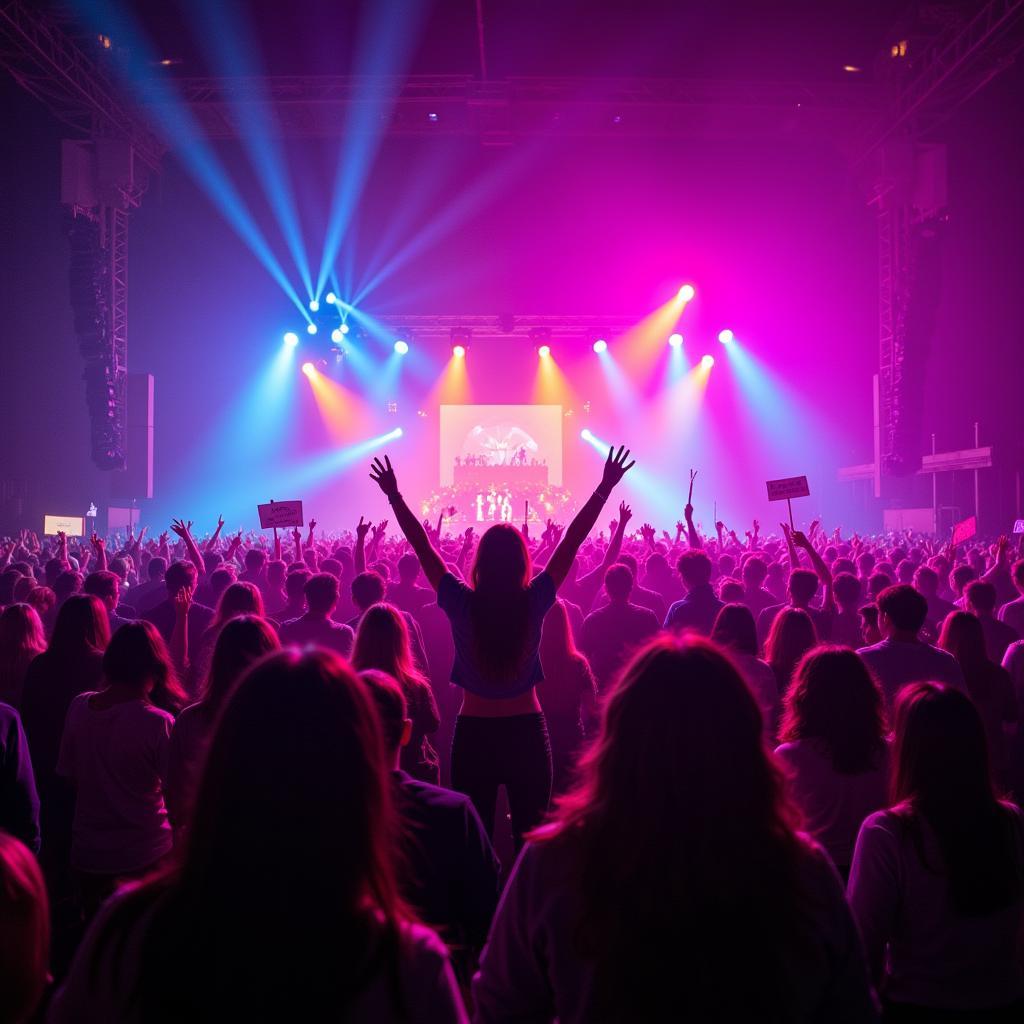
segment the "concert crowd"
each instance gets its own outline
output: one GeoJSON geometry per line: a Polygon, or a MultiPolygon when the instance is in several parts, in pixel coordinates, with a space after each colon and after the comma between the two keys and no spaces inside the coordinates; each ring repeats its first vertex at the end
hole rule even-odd
{"type": "Polygon", "coordinates": [[[639,524],[613,491],[634,463],[619,447],[571,523],[503,523],[454,533],[420,519],[400,490],[402,466],[374,460],[380,507],[350,510],[351,529],[225,534],[176,519],[164,533],[41,539],[27,530],[0,546],[0,1022],[134,1021],[725,1022],[1005,1022],[1024,1020],[1024,745],[1024,534],[946,543],[904,532],[863,537],[831,528],[698,527],[689,503],[676,524],[639,524]]]}

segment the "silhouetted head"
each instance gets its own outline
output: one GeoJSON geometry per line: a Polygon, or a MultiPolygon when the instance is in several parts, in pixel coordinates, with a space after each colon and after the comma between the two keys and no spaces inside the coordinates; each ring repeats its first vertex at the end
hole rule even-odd
{"type": "Polygon", "coordinates": [[[712,564],[706,553],[701,550],[693,549],[683,553],[678,560],[677,569],[687,590],[691,590],[696,587],[709,585],[712,572],[712,564]]]}
{"type": "Polygon", "coordinates": [[[751,656],[756,656],[758,652],[758,645],[755,622],[751,611],[745,604],[733,602],[724,605],[717,614],[711,635],[711,640],[723,647],[751,656]]]}

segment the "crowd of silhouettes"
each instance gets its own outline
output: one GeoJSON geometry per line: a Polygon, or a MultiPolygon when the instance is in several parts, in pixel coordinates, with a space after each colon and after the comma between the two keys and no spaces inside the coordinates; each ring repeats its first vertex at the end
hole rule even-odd
{"type": "Polygon", "coordinates": [[[331,534],[318,527],[223,537],[224,519],[206,536],[181,519],[160,535],[41,539],[27,530],[0,543],[0,1022],[299,1020],[503,1022],[1006,1022],[1024,1020],[1024,732],[1024,539],[1015,554],[1008,537],[959,545],[901,532],[864,538],[822,528],[701,532],[690,503],[673,531],[631,527],[631,506],[607,504],[634,463],[624,448],[609,451],[600,481],[571,521],[448,532],[413,513],[387,456],[371,465],[386,517],[331,534]]]}

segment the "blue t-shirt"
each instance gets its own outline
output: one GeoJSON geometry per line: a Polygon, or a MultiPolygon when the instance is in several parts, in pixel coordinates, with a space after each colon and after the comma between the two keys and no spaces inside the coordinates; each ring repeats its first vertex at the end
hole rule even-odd
{"type": "Polygon", "coordinates": [[[539,648],[544,617],[555,601],[556,593],[554,582],[547,572],[542,572],[530,582],[528,589],[526,652],[517,678],[498,681],[486,678],[474,660],[471,609],[474,594],[473,590],[450,573],[445,573],[438,586],[438,604],[450,620],[455,650],[455,658],[451,678],[452,682],[478,696],[497,699],[514,697],[526,692],[544,678],[539,656],[539,648]]]}

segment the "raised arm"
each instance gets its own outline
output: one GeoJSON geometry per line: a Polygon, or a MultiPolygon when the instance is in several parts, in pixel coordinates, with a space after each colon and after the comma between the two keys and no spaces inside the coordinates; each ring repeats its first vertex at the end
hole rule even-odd
{"type": "Polygon", "coordinates": [[[806,550],[814,569],[825,589],[823,604],[823,610],[834,613],[836,609],[833,588],[833,574],[819,552],[815,549],[809,537],[799,531],[793,531],[792,536],[792,543],[806,550]]]}
{"type": "Polygon", "coordinates": [[[421,566],[430,585],[436,590],[447,570],[442,557],[431,543],[423,526],[407,505],[398,489],[396,475],[386,455],[383,464],[378,457],[373,462],[370,476],[380,487],[394,511],[399,526],[420,561],[421,566]]]}
{"type": "MultiPolygon", "coordinates": [[[[217,525],[214,533],[207,542],[204,549],[208,552],[216,551],[220,535],[224,526],[224,521],[222,515],[219,515],[217,525]]],[[[276,528],[275,530],[275,538],[276,536],[276,528]]]]}
{"type": "Polygon", "coordinates": [[[356,528],[355,533],[356,540],[353,552],[354,569],[358,575],[366,571],[366,563],[365,544],[366,536],[370,529],[370,522],[364,522],[364,518],[362,515],[356,528]]]}
{"type": "Polygon", "coordinates": [[[94,532],[91,537],[91,544],[96,556],[96,567],[95,571],[107,570],[107,562],[105,541],[94,532]]]}
{"type": "Polygon", "coordinates": [[[791,571],[801,568],[798,551],[794,541],[791,529],[786,523],[780,523],[786,542],[791,571]]]}
{"type": "Polygon", "coordinates": [[[553,579],[556,589],[564,582],[580,547],[593,528],[612,490],[633,465],[633,461],[627,462],[630,452],[621,445],[618,452],[610,448],[604,469],[601,483],[572,521],[546,567],[546,571],[553,579]]]}
{"type": "Polygon", "coordinates": [[[684,512],[688,543],[691,549],[703,549],[703,542],[697,530],[693,521],[693,514],[694,510],[692,504],[688,503],[685,507],[684,512]]]}
{"type": "Polygon", "coordinates": [[[463,543],[456,561],[456,564],[461,573],[465,576],[465,568],[469,554],[472,548],[474,539],[474,528],[471,526],[465,530],[463,537],[463,543]]]}
{"type": "Polygon", "coordinates": [[[172,520],[171,528],[184,542],[190,558],[202,578],[207,573],[203,556],[191,535],[192,521],[172,520]]]}

